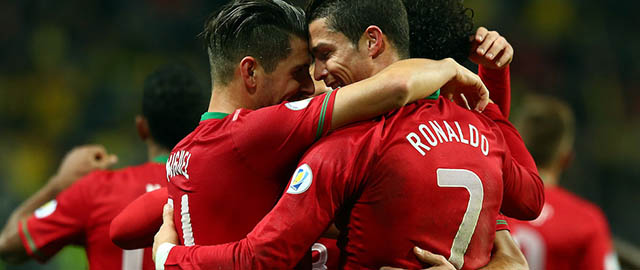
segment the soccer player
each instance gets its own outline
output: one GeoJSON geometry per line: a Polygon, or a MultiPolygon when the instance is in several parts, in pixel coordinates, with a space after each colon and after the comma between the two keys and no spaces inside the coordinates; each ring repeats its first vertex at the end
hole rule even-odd
{"type": "MultiPolygon", "coordinates": [[[[376,121],[365,122],[336,132],[318,143],[305,155],[291,181],[287,192],[269,215],[244,239],[236,243],[210,247],[177,247],[172,251],[170,245],[162,245],[158,250],[156,263],[169,269],[230,268],[291,268],[335,217],[341,230],[343,254],[342,266],[355,269],[378,267],[387,264],[415,267],[420,265],[411,253],[412,243],[427,246],[430,250],[445,254],[451,253],[450,259],[457,267],[476,268],[488,262],[496,226],[495,221],[499,209],[510,215],[531,219],[538,215],[543,199],[542,189],[533,164],[523,167],[512,159],[497,125],[488,119],[452,105],[448,100],[440,99],[411,104],[376,121]],[[438,166],[442,164],[469,170],[444,169],[441,177],[443,191],[435,192],[424,181],[434,185],[438,166]],[[470,189],[447,189],[458,184],[470,189]],[[505,203],[500,207],[503,187],[505,203]],[[451,153],[462,154],[465,158],[454,157],[451,153]],[[464,264],[465,249],[470,253],[464,264]],[[447,222],[448,215],[456,216],[447,222]],[[469,247],[472,236],[476,238],[469,247]],[[458,204],[449,201],[456,198],[458,204]]],[[[408,48],[395,45],[391,37],[385,36],[377,25],[364,21],[366,31],[355,36],[355,43],[346,35],[356,33],[358,26],[341,28],[337,16],[359,22],[353,15],[368,12],[387,18],[380,9],[398,15],[402,14],[403,6],[395,1],[360,1],[345,2],[335,1],[341,4],[322,6],[313,14],[310,27],[312,51],[316,60],[316,78],[322,78],[328,85],[339,86],[365,79],[395,61],[408,55],[408,48]]],[[[154,247],[167,239],[161,228],[154,247]]],[[[501,119],[501,113],[495,108],[492,116],[501,119]]],[[[165,224],[162,228],[173,228],[173,224],[165,224]]]]}
{"type": "Polygon", "coordinates": [[[568,167],[573,155],[574,129],[574,121],[572,112],[566,104],[556,99],[538,96],[525,99],[523,110],[519,116],[516,123],[521,131],[524,140],[534,158],[545,186],[546,200],[540,217],[530,222],[509,219],[513,235],[522,249],[532,270],[574,269],[597,270],[609,270],[620,269],[613,247],[607,222],[603,213],[597,206],[578,197],[557,185],[562,173],[568,167]]]}
{"type": "Polygon", "coordinates": [[[308,54],[306,25],[302,11],[283,2],[277,1],[234,1],[225,6],[206,23],[204,36],[208,44],[212,73],[213,87],[209,111],[202,116],[200,125],[174,148],[167,164],[168,196],[177,209],[175,218],[180,230],[180,239],[185,245],[222,243],[242,239],[273,206],[285,187],[288,171],[294,168],[298,158],[313,142],[330,130],[355,121],[367,119],[430,95],[438,89],[466,89],[471,96],[479,98],[479,90],[486,90],[477,76],[456,63],[448,60],[438,61],[415,59],[398,62],[369,79],[314,98],[263,108],[289,99],[312,94],[313,86],[308,70],[311,59],[308,54]]]}
{"type": "Polygon", "coordinates": [[[67,245],[74,244],[83,245],[86,249],[90,269],[154,269],[150,249],[125,251],[114,245],[109,238],[108,231],[111,220],[125,206],[142,194],[166,185],[164,167],[171,148],[197,125],[198,115],[206,109],[207,93],[201,87],[190,70],[180,66],[169,66],[158,70],[147,77],[144,84],[142,114],[136,117],[135,122],[139,137],[147,146],[149,162],[139,165],[116,170],[100,170],[88,173],[94,169],[104,169],[115,162],[115,156],[107,154],[102,146],[85,146],[74,149],[64,159],[56,175],[51,178],[47,184],[15,210],[2,232],[0,239],[0,255],[8,262],[16,263],[26,260],[29,256],[43,263],[67,245]]]}

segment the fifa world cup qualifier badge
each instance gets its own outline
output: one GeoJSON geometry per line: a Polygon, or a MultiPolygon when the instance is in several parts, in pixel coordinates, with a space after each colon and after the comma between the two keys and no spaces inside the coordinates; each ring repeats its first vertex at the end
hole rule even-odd
{"type": "Polygon", "coordinates": [[[42,206],[40,208],[36,209],[34,213],[35,217],[39,219],[44,218],[52,214],[56,210],[57,206],[57,202],[55,199],[48,202],[42,206]]]}
{"type": "Polygon", "coordinates": [[[305,192],[309,188],[312,183],[313,178],[313,174],[311,168],[307,164],[303,164],[297,168],[294,173],[290,184],[288,190],[287,188],[287,193],[292,194],[300,194],[305,192]]]}

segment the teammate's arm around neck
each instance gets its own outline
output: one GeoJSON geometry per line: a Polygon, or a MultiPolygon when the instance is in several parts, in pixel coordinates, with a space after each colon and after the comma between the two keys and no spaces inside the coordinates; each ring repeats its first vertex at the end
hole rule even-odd
{"type": "Polygon", "coordinates": [[[452,93],[464,93],[468,97],[472,95],[477,102],[476,109],[481,110],[487,105],[489,96],[488,91],[478,76],[449,58],[444,60],[410,59],[399,61],[387,67],[372,77],[344,87],[337,92],[334,107],[331,128],[335,129],[350,123],[372,118],[401,107],[407,104],[427,97],[442,88],[452,93]]]}

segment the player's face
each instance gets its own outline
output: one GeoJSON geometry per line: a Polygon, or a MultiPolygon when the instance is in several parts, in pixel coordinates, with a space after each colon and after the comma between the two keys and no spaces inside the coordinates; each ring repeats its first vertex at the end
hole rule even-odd
{"type": "Polygon", "coordinates": [[[290,40],[291,46],[291,51],[289,55],[286,59],[280,61],[272,72],[265,75],[263,81],[259,84],[261,87],[260,92],[265,93],[262,97],[262,106],[268,106],[278,104],[284,101],[293,101],[303,99],[314,94],[314,85],[309,73],[309,67],[311,60],[308,50],[308,46],[306,41],[296,37],[290,40]]]}
{"type": "Polygon", "coordinates": [[[326,23],[326,19],[322,18],[314,21],[309,25],[311,51],[315,62],[313,75],[315,80],[323,80],[328,87],[335,88],[347,85],[367,78],[371,76],[371,70],[366,49],[359,50],[344,34],[329,29],[326,23]]]}
{"type": "MultiPolygon", "coordinates": [[[[323,80],[316,80],[314,79],[313,81],[315,89],[314,97],[315,96],[320,95],[327,92],[331,90],[331,88],[327,87],[323,80]]],[[[315,70],[315,66],[316,65],[312,64],[309,70],[310,76],[313,76],[315,70]]]]}

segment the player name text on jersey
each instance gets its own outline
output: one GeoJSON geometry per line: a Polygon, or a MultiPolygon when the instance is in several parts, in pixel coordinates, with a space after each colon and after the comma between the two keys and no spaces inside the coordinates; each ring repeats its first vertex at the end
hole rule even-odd
{"type": "Polygon", "coordinates": [[[453,121],[456,130],[448,122],[444,120],[441,121],[442,125],[437,121],[428,121],[428,125],[423,123],[419,124],[417,128],[419,132],[411,132],[406,137],[407,141],[423,156],[427,155],[425,151],[430,151],[434,147],[440,144],[448,142],[457,142],[466,144],[476,148],[480,147],[483,155],[487,156],[489,151],[489,144],[487,138],[479,132],[477,128],[471,124],[468,124],[468,132],[465,134],[459,123],[457,121],[453,121]]]}
{"type": "Polygon", "coordinates": [[[171,154],[166,164],[166,169],[167,181],[170,181],[170,178],[179,175],[183,175],[187,180],[189,177],[187,170],[189,164],[190,156],[191,158],[191,153],[187,151],[181,150],[182,151],[175,152],[171,154]]]}

